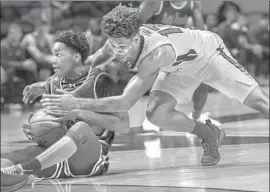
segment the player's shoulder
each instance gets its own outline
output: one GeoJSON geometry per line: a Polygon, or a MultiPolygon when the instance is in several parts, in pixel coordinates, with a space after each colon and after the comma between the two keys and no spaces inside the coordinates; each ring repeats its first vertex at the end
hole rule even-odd
{"type": "Polygon", "coordinates": [[[164,45],[160,45],[158,46],[149,53],[145,58],[145,59],[150,60],[155,60],[159,58],[163,58],[161,57],[168,55],[175,52],[174,51],[174,50],[172,45],[168,44],[162,44],[164,45]]]}
{"type": "Polygon", "coordinates": [[[138,67],[138,71],[141,73],[147,73],[151,71],[155,71],[162,67],[171,63],[175,60],[176,54],[174,49],[172,45],[170,44],[164,44],[157,47],[147,54],[141,61],[138,67]]]}

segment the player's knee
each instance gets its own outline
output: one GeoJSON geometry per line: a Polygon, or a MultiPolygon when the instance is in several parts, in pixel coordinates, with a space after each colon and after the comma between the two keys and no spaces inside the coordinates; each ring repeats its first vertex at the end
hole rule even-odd
{"type": "Polygon", "coordinates": [[[90,138],[91,132],[93,132],[89,125],[87,123],[83,122],[77,122],[70,128],[66,134],[66,136],[68,136],[76,143],[77,147],[79,147],[85,144],[90,138]]]}
{"type": "Polygon", "coordinates": [[[163,99],[159,98],[151,98],[147,106],[146,112],[146,116],[149,121],[154,124],[158,126],[163,126],[169,118],[168,117],[169,113],[173,111],[175,104],[171,102],[165,102],[163,99]]]}
{"type": "Polygon", "coordinates": [[[156,109],[157,109],[157,106],[153,104],[149,103],[151,104],[148,104],[146,111],[146,116],[148,120],[152,123],[156,125],[159,125],[160,123],[158,117],[160,114],[159,115],[156,109]]]}
{"type": "Polygon", "coordinates": [[[269,98],[263,90],[258,86],[250,93],[244,101],[244,105],[245,104],[250,107],[262,113],[263,115],[268,116],[269,116],[269,98]]]}

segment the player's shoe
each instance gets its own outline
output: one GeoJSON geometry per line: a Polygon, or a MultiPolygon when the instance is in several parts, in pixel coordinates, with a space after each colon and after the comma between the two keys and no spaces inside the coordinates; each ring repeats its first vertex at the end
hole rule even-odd
{"type": "Polygon", "coordinates": [[[211,119],[212,124],[213,124],[219,128],[221,128],[221,123],[216,120],[213,119],[209,117],[209,112],[205,112],[207,113],[202,113],[198,119],[194,119],[192,116],[192,113],[190,113],[188,117],[204,124],[207,122],[205,121],[209,119],[210,121],[211,119]]]}
{"type": "Polygon", "coordinates": [[[23,174],[22,170],[21,165],[15,165],[13,166],[1,169],[1,192],[10,192],[15,191],[21,188],[25,185],[26,185],[29,179],[29,175],[25,174],[23,174]]]}
{"type": "Polygon", "coordinates": [[[224,140],[226,136],[226,134],[224,130],[221,130],[216,126],[209,120],[207,120],[206,123],[213,131],[213,138],[208,140],[202,139],[202,143],[201,141],[202,146],[204,149],[204,153],[201,159],[201,164],[204,166],[212,166],[217,164],[220,160],[220,155],[218,150],[224,140]]]}

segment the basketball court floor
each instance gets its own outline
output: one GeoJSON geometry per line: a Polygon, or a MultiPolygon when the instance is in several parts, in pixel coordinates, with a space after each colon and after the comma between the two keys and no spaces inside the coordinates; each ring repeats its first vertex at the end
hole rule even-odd
{"type": "MultiPolygon", "coordinates": [[[[128,134],[121,135],[117,135],[110,153],[110,167],[108,172],[103,176],[89,178],[75,179],[49,180],[35,180],[31,179],[25,187],[19,190],[22,192],[217,192],[242,191],[247,192],[256,191],[269,192],[269,121],[264,119],[260,114],[218,93],[210,93],[204,110],[210,112],[210,116],[222,122],[222,127],[227,133],[227,137],[224,144],[220,150],[222,158],[218,165],[211,167],[204,167],[200,165],[200,160],[203,151],[201,147],[198,139],[189,134],[161,130],[158,135],[148,131],[153,129],[150,125],[146,125],[144,129],[141,127],[144,117],[142,116],[147,98],[142,98],[130,112],[131,116],[132,126],[128,134]]],[[[22,132],[21,124],[26,121],[29,112],[13,112],[1,114],[1,151],[5,152],[16,149],[20,149],[33,144],[26,140],[22,132]]],[[[183,110],[188,113],[192,105],[188,105],[178,106],[183,110]]],[[[269,88],[265,88],[265,92],[269,93],[269,88]]]]}

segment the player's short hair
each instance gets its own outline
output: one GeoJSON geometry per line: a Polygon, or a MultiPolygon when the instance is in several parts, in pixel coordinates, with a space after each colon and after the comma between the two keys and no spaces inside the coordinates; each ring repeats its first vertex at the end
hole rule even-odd
{"type": "Polygon", "coordinates": [[[130,38],[131,37],[139,31],[139,27],[141,26],[141,23],[139,19],[139,9],[137,8],[128,7],[120,4],[120,5],[116,6],[115,8],[102,18],[101,27],[102,32],[106,35],[109,36],[119,38],[119,37],[123,37],[130,38]]]}
{"type": "Polygon", "coordinates": [[[85,35],[81,33],[75,33],[74,31],[70,30],[64,30],[66,31],[62,31],[56,36],[54,41],[62,43],[69,47],[75,51],[81,54],[82,60],[83,64],[87,58],[88,58],[90,50],[90,46],[87,39],[85,35]]]}

